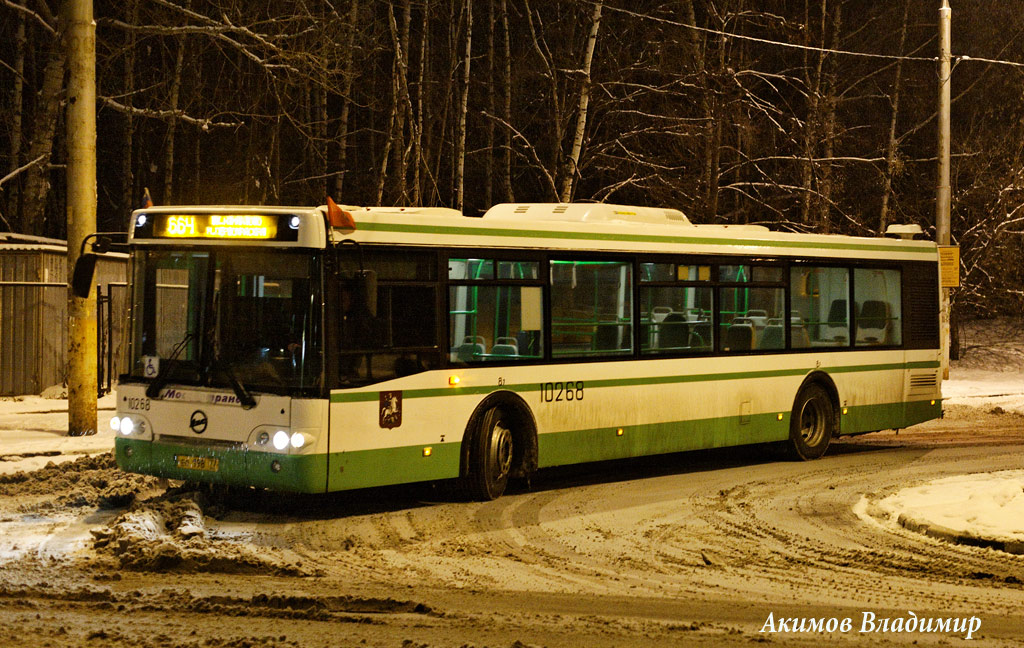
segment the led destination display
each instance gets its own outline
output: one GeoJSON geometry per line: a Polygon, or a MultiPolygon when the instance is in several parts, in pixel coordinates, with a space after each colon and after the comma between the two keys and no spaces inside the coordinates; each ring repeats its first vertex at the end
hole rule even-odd
{"type": "Polygon", "coordinates": [[[250,239],[272,239],[276,237],[278,226],[277,215],[233,214],[229,215],[213,214],[188,214],[180,215],[171,214],[158,216],[154,235],[160,237],[183,238],[250,239]]]}

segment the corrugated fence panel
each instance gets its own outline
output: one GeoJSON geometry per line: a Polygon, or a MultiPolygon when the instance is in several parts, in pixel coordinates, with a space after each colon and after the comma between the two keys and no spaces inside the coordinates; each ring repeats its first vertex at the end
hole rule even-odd
{"type": "Polygon", "coordinates": [[[66,353],[68,340],[67,311],[67,289],[63,287],[48,287],[42,289],[43,297],[40,301],[40,310],[42,314],[41,331],[41,346],[39,350],[40,366],[39,371],[40,377],[39,390],[45,389],[50,386],[64,383],[67,376],[66,353]]]}
{"type": "MultiPolygon", "coordinates": [[[[63,252],[31,246],[0,246],[0,395],[36,394],[52,385],[63,383],[66,378],[66,352],[68,336],[67,316],[66,259],[63,252]]],[[[115,286],[110,312],[114,326],[111,332],[115,353],[123,355],[127,336],[124,332],[127,310],[126,290],[115,286]]],[[[98,265],[97,282],[104,284],[111,282],[123,284],[126,279],[127,258],[106,257],[98,265]]],[[[125,362],[114,355],[114,373],[119,373],[125,362]]]]}
{"type": "Polygon", "coordinates": [[[112,284],[107,285],[110,292],[110,311],[112,322],[112,337],[111,341],[113,361],[113,370],[115,376],[127,373],[129,369],[128,362],[128,349],[130,337],[130,332],[128,319],[129,305],[127,284],[112,284]]]}

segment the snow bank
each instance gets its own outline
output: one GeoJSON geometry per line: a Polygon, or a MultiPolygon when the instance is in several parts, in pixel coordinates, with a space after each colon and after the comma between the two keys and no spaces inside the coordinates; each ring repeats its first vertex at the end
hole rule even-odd
{"type": "Polygon", "coordinates": [[[1018,553],[1024,553],[1024,470],[1004,470],[998,472],[948,477],[910,488],[906,488],[877,502],[876,506],[893,520],[907,528],[956,542],[990,546],[1018,553]]]}

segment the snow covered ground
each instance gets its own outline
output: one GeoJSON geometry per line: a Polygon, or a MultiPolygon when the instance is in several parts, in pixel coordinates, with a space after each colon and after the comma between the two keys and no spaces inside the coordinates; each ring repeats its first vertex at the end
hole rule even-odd
{"type": "Polygon", "coordinates": [[[59,463],[76,459],[81,456],[107,452],[113,448],[114,433],[109,424],[115,413],[115,394],[109,394],[98,400],[98,434],[89,436],[67,437],[68,423],[68,405],[66,399],[49,399],[37,396],[0,397],[0,474],[35,470],[44,466],[49,462],[59,463]]]}
{"type": "Polygon", "coordinates": [[[964,405],[987,409],[999,407],[1006,411],[1024,414],[1024,373],[985,370],[979,369],[952,369],[949,380],[943,383],[944,405],[964,405]]]}

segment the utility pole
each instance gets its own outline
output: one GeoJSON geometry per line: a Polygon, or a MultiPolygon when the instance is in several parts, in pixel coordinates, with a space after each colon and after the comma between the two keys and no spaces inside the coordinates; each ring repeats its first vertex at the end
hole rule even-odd
{"type": "MultiPolygon", "coordinates": [[[[950,246],[950,127],[951,43],[951,9],[947,0],[942,0],[942,6],[939,11],[939,88],[937,156],[938,160],[938,171],[936,201],[936,242],[941,246],[950,246]]],[[[941,361],[944,379],[948,378],[949,372],[950,344],[950,289],[943,286],[941,295],[940,333],[943,356],[941,361]]]]}
{"type": "Polygon", "coordinates": [[[68,326],[68,379],[69,435],[95,434],[97,430],[97,329],[95,288],[91,289],[88,298],[76,298],[71,291],[71,280],[75,263],[79,256],[83,239],[96,230],[96,152],[95,31],[92,0],[65,0],[64,8],[69,72],[66,129],[68,152],[67,175],[67,216],[68,326]]]}

